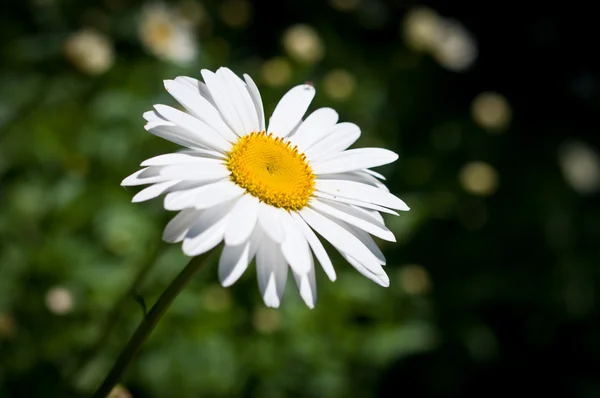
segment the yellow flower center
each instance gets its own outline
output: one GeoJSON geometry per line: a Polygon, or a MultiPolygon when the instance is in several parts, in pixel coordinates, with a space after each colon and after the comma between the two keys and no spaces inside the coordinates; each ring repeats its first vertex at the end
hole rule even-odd
{"type": "Polygon", "coordinates": [[[315,189],[315,177],[306,159],[305,155],[298,152],[297,147],[293,147],[283,138],[273,137],[272,133],[267,134],[263,132],[254,132],[239,139],[228,154],[227,159],[227,166],[231,173],[232,181],[260,200],[270,205],[288,210],[299,210],[307,205],[315,189]]]}

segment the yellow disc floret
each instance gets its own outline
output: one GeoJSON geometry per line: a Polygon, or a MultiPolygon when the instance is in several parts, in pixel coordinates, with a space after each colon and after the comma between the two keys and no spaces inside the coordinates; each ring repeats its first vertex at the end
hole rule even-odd
{"type": "Polygon", "coordinates": [[[315,177],[306,159],[305,155],[301,153],[286,140],[280,137],[273,137],[272,133],[267,134],[263,132],[254,132],[238,139],[227,156],[227,166],[231,173],[232,181],[260,200],[270,205],[288,210],[299,210],[307,205],[315,189],[315,177]]]}

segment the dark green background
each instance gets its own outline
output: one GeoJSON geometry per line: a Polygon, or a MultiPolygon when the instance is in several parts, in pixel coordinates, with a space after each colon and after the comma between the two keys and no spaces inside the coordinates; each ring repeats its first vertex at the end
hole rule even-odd
{"type": "Polygon", "coordinates": [[[291,282],[279,311],[264,309],[252,267],[231,289],[219,287],[215,263],[205,269],[179,297],[142,350],[123,382],[133,397],[352,397],[387,396],[436,397],[549,395],[589,398],[600,396],[600,326],[597,321],[600,232],[597,193],[582,194],[573,189],[561,173],[558,148],[574,139],[598,149],[599,92],[595,14],[575,2],[539,6],[493,2],[425,3],[442,15],[459,20],[476,38],[480,54],[472,67],[463,73],[446,70],[430,56],[407,48],[399,31],[403,17],[417,2],[362,0],[354,10],[339,10],[326,1],[255,2],[247,25],[235,28],[222,21],[220,1],[203,2],[209,24],[197,29],[199,53],[196,61],[185,67],[158,60],[142,49],[135,24],[142,2],[132,0],[3,1],[0,10],[0,397],[83,397],[91,394],[140,320],[141,310],[129,288],[138,274],[146,272],[136,291],[149,305],[186,263],[179,246],[160,243],[161,230],[172,215],[162,209],[160,200],[142,204],[129,203],[136,190],[118,185],[146,158],[173,150],[176,146],[144,132],[141,114],[156,103],[176,104],[163,89],[162,80],[181,75],[199,77],[199,69],[225,66],[256,77],[268,114],[285,90],[308,79],[318,90],[312,108],[333,106],[344,120],[358,123],[363,133],[358,146],[384,146],[400,154],[399,162],[381,169],[391,190],[410,204],[411,212],[386,219],[399,242],[382,244],[392,285],[386,289],[373,284],[334,255],[338,281],[331,283],[318,271],[318,302],[314,311],[305,308],[291,282]],[[288,84],[278,87],[265,86],[260,70],[265,59],[286,55],[281,38],[287,28],[297,23],[306,23],[317,29],[326,48],[323,59],[312,65],[289,59],[293,72],[288,84]],[[62,47],[69,33],[91,25],[113,38],[116,64],[103,75],[89,76],[75,68],[63,55],[62,47]],[[512,122],[503,134],[491,134],[475,123],[470,112],[473,99],[486,90],[500,92],[512,107],[512,122]],[[475,161],[487,162],[497,171],[499,184],[493,195],[482,197],[466,192],[458,177],[463,165],[475,161]],[[341,68],[356,76],[356,89],[349,99],[338,102],[324,94],[322,80],[330,70],[341,68]],[[45,303],[49,289],[64,287],[72,294],[73,310],[63,316],[52,312],[45,303]]]}

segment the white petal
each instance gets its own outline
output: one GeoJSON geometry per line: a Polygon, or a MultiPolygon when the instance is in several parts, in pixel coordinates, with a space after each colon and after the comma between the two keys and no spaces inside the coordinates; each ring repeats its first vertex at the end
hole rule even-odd
{"type": "Polygon", "coordinates": [[[219,277],[222,286],[227,287],[235,283],[247,268],[250,262],[250,242],[248,241],[236,246],[225,245],[221,254],[218,267],[219,277]]]}
{"type": "Polygon", "coordinates": [[[380,148],[359,148],[349,150],[332,155],[315,162],[310,166],[315,174],[337,173],[357,170],[384,165],[393,162],[398,159],[398,155],[391,151],[380,148]]]}
{"type": "MultiPolygon", "coordinates": [[[[208,87],[204,82],[198,81],[198,87],[200,94],[212,104],[215,108],[215,109],[219,110],[219,108],[216,103],[208,87]]],[[[227,123],[226,119],[224,121],[227,123]]]]}
{"type": "Polygon", "coordinates": [[[182,149],[177,152],[178,153],[185,154],[191,156],[207,158],[223,159],[227,156],[219,152],[213,150],[205,149],[193,148],[195,149],[182,149]]]}
{"type": "Polygon", "coordinates": [[[275,137],[285,137],[298,125],[315,95],[315,90],[311,85],[303,84],[295,87],[289,90],[281,99],[277,105],[269,121],[268,132],[272,132],[275,137]]]}
{"type": "Polygon", "coordinates": [[[383,217],[378,211],[362,208],[358,206],[353,205],[349,205],[353,208],[373,218],[380,223],[384,225],[385,225],[385,221],[383,217]]]}
{"type": "Polygon", "coordinates": [[[400,199],[390,193],[383,191],[378,188],[364,184],[352,181],[338,180],[325,180],[317,179],[316,184],[316,189],[321,192],[327,193],[331,195],[367,202],[403,211],[408,211],[409,207],[400,199]]]}
{"type": "Polygon", "coordinates": [[[368,209],[379,211],[381,212],[398,216],[399,214],[393,210],[371,203],[337,196],[317,191],[315,191],[314,196],[318,197],[332,200],[337,202],[349,204],[362,207],[368,209]]]}
{"type": "Polygon", "coordinates": [[[230,99],[234,105],[237,112],[246,132],[255,132],[260,131],[259,121],[254,102],[248,90],[244,81],[242,80],[228,68],[222,67],[217,70],[217,74],[224,82],[228,88],[231,95],[230,99]]]}
{"type": "Polygon", "coordinates": [[[162,166],[180,164],[185,164],[187,165],[194,164],[201,168],[204,165],[223,165],[223,160],[219,159],[209,158],[197,156],[192,156],[187,154],[181,153],[170,153],[156,156],[148,159],[142,162],[140,166],[162,166]]]}
{"type": "Polygon", "coordinates": [[[277,250],[278,255],[277,257],[277,261],[275,264],[273,272],[275,276],[276,287],[279,300],[280,302],[284,292],[286,286],[288,271],[288,267],[283,256],[279,250],[277,250]]]}
{"type": "Polygon", "coordinates": [[[259,124],[259,131],[265,130],[265,119],[263,105],[261,96],[257,86],[250,76],[244,73],[244,78],[246,83],[257,113],[259,124]]]}
{"type": "Polygon", "coordinates": [[[215,188],[210,191],[206,190],[208,198],[201,198],[195,202],[194,207],[198,209],[206,209],[211,207],[220,202],[231,200],[239,197],[245,194],[244,190],[238,186],[234,184],[229,181],[226,182],[230,183],[228,185],[224,183],[222,186],[217,189],[215,188]]]}
{"type": "Polygon", "coordinates": [[[262,243],[265,239],[265,235],[261,228],[257,227],[256,226],[252,233],[249,240],[250,244],[250,248],[249,255],[250,261],[253,259],[262,243]]]}
{"type": "Polygon", "coordinates": [[[307,242],[303,234],[297,226],[295,222],[288,212],[283,212],[281,219],[285,233],[285,239],[281,245],[281,250],[285,259],[292,269],[295,272],[302,275],[307,273],[309,270],[312,262],[310,250],[307,242]]]}
{"type": "Polygon", "coordinates": [[[162,238],[165,242],[171,243],[175,243],[183,240],[189,229],[195,222],[202,212],[195,209],[185,209],[180,212],[172,219],[169,222],[165,228],[162,238]]]}
{"type": "Polygon", "coordinates": [[[222,78],[209,70],[203,69],[201,73],[203,77],[210,94],[214,101],[224,120],[237,136],[241,136],[249,132],[245,128],[242,120],[239,115],[235,104],[232,99],[233,93],[222,78]]]}
{"type": "Polygon", "coordinates": [[[223,179],[229,176],[230,172],[222,162],[205,162],[204,164],[196,166],[197,165],[178,165],[162,166],[159,173],[160,176],[170,179],[186,180],[193,181],[207,181],[223,179]]]}
{"type": "Polygon", "coordinates": [[[257,276],[258,282],[265,304],[269,307],[278,308],[284,291],[288,272],[288,268],[283,255],[276,244],[267,237],[265,237],[257,252],[256,257],[257,276]]]}
{"type": "Polygon", "coordinates": [[[259,202],[257,198],[251,195],[247,194],[241,196],[238,200],[232,211],[229,223],[224,237],[226,245],[239,245],[248,240],[256,224],[259,210],[259,202]]]}
{"type": "Polygon", "coordinates": [[[350,232],[355,236],[360,239],[360,240],[375,256],[379,261],[381,265],[386,265],[386,260],[384,255],[380,249],[370,235],[364,231],[357,228],[347,223],[342,222],[341,224],[350,232]]]}
{"type": "Polygon", "coordinates": [[[272,308],[278,308],[280,304],[281,296],[277,290],[276,281],[274,272],[267,273],[265,272],[260,274],[259,279],[259,288],[263,297],[263,300],[266,306],[272,308]]]}
{"type": "Polygon", "coordinates": [[[341,252],[345,253],[355,258],[363,264],[374,273],[380,266],[379,261],[367,247],[354,235],[338,223],[323,215],[309,208],[304,208],[299,213],[309,226],[331,243],[337,249],[341,252]]]}
{"type": "Polygon", "coordinates": [[[233,203],[229,202],[220,205],[210,210],[203,211],[188,231],[183,241],[182,248],[185,254],[189,256],[194,256],[199,255],[213,248],[222,241],[230,211],[233,203]]]}
{"type": "Polygon", "coordinates": [[[183,253],[189,256],[198,256],[214,248],[222,241],[226,223],[226,219],[223,219],[209,228],[204,232],[192,238],[185,238],[182,245],[183,253]]]}
{"type": "Polygon", "coordinates": [[[191,135],[196,142],[212,149],[222,152],[228,152],[231,148],[231,144],[216,131],[205,123],[198,119],[186,113],[165,105],[155,105],[154,108],[159,114],[169,121],[176,124],[186,130],[191,135]]]}
{"type": "Polygon", "coordinates": [[[141,202],[152,199],[162,194],[169,188],[175,185],[180,182],[177,180],[173,180],[167,181],[161,183],[157,183],[146,188],[139,192],[132,198],[132,202],[135,203],[141,202]]]}
{"type": "Polygon", "coordinates": [[[346,173],[343,174],[354,176],[352,177],[358,178],[359,181],[372,185],[387,192],[390,192],[387,186],[373,175],[365,172],[366,168],[362,170],[346,173]]]}
{"type": "Polygon", "coordinates": [[[281,214],[284,210],[276,208],[270,205],[261,202],[260,204],[258,220],[263,230],[274,242],[278,243],[282,243],[285,237],[283,226],[281,220],[282,215],[281,214]]]}
{"type": "Polygon", "coordinates": [[[300,125],[291,140],[297,146],[300,153],[305,151],[316,142],[320,140],[327,133],[332,130],[338,120],[338,115],[336,111],[330,108],[320,108],[311,113],[300,125]]]}
{"type": "Polygon", "coordinates": [[[384,225],[376,221],[371,217],[353,208],[349,205],[332,202],[327,203],[324,199],[315,199],[310,202],[310,207],[318,211],[329,215],[338,219],[346,222],[384,240],[395,242],[396,241],[393,233],[384,225]]]}
{"type": "Polygon", "coordinates": [[[150,184],[167,181],[169,179],[158,174],[158,169],[156,168],[146,167],[148,168],[141,169],[132,174],[124,179],[121,183],[122,186],[134,186],[141,185],[150,184]]]}
{"type": "Polygon", "coordinates": [[[262,245],[264,235],[259,228],[255,228],[249,240],[241,245],[235,246],[229,246],[225,245],[219,264],[219,277],[223,286],[229,286],[236,282],[242,274],[243,274],[254,257],[258,249],[262,245]]]}
{"type": "Polygon", "coordinates": [[[149,123],[156,124],[175,125],[175,124],[168,121],[163,117],[153,110],[151,110],[143,113],[143,118],[149,123]]]}
{"type": "Polygon", "coordinates": [[[182,191],[186,191],[192,189],[219,181],[220,180],[210,180],[204,181],[192,180],[187,181],[180,181],[176,184],[165,191],[168,193],[182,191]]]}
{"type": "Polygon", "coordinates": [[[326,274],[331,281],[336,281],[336,273],[331,261],[324,247],[319,239],[298,213],[292,211],[290,214],[304,235],[310,246],[315,256],[321,265],[326,274]]]}
{"type": "Polygon", "coordinates": [[[325,136],[305,151],[307,158],[311,160],[311,162],[316,163],[321,159],[333,154],[343,151],[355,142],[359,138],[361,133],[359,128],[356,124],[350,123],[339,123],[325,136]]]}
{"type": "Polygon", "coordinates": [[[231,130],[223,120],[220,114],[208,100],[203,97],[197,89],[195,90],[186,84],[173,80],[164,80],[165,87],[170,94],[194,116],[204,122],[218,133],[229,142],[235,142],[238,138],[231,130]]]}
{"type": "Polygon", "coordinates": [[[180,76],[175,78],[175,81],[182,83],[197,91],[200,95],[210,103],[214,108],[218,110],[218,108],[215,103],[205,83],[200,81],[197,79],[185,76],[180,76]]]}
{"type": "Polygon", "coordinates": [[[373,171],[369,169],[363,169],[362,171],[375,177],[381,180],[386,180],[385,176],[377,172],[373,171]]]}
{"type": "Polygon", "coordinates": [[[293,274],[301,297],[305,303],[309,308],[313,309],[315,305],[317,297],[317,293],[314,266],[312,262],[312,256],[311,261],[309,272],[303,274],[299,274],[295,272],[293,274]]]}
{"type": "Polygon", "coordinates": [[[381,274],[375,274],[371,272],[363,265],[355,259],[348,255],[343,253],[341,253],[344,258],[358,271],[364,276],[380,285],[384,287],[389,287],[390,282],[389,278],[383,269],[381,274]]]}
{"type": "Polygon", "coordinates": [[[147,131],[157,136],[182,146],[194,149],[206,148],[196,137],[196,135],[191,133],[174,123],[168,122],[150,122],[144,126],[147,131]]]}
{"type": "Polygon", "coordinates": [[[186,76],[179,76],[175,78],[175,81],[184,85],[185,85],[191,89],[196,91],[199,95],[199,85],[200,81],[194,78],[186,76]]]}
{"type": "Polygon", "coordinates": [[[371,175],[359,170],[360,171],[345,172],[341,173],[323,174],[319,175],[319,180],[346,180],[358,182],[373,186],[383,190],[389,193],[389,189],[380,181],[371,175]]]}
{"type": "Polygon", "coordinates": [[[205,185],[195,188],[183,191],[171,192],[165,196],[164,205],[165,209],[170,210],[179,210],[190,207],[198,209],[206,209],[214,206],[220,203],[240,197],[244,194],[244,190],[228,180],[222,180],[215,183],[205,185]]]}

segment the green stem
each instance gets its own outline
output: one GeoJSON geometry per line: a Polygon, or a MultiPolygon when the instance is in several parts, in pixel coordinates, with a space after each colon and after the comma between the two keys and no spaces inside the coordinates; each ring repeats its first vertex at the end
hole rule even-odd
{"type": "Polygon", "coordinates": [[[120,380],[123,374],[127,369],[140,348],[179,293],[189,282],[209,256],[211,251],[200,256],[192,258],[188,264],[177,276],[165,290],[144,318],[116,361],[109,373],[94,394],[92,398],[106,398],[120,380]]]}

